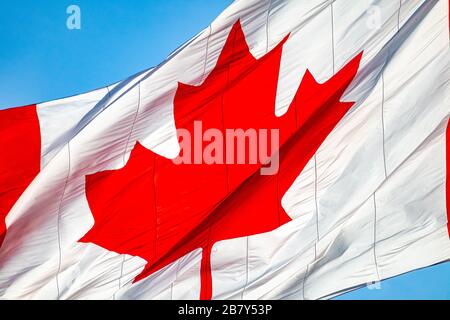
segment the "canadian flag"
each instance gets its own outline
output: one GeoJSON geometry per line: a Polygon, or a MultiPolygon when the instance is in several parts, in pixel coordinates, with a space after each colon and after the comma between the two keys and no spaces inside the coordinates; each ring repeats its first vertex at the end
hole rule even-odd
{"type": "Polygon", "coordinates": [[[236,0],[212,24],[172,54],[158,66],[109,87],[60,100],[0,111],[0,299],[327,299],[357,287],[450,259],[447,182],[450,100],[449,2],[445,0],[391,0],[369,1],[337,0],[236,0]]]}

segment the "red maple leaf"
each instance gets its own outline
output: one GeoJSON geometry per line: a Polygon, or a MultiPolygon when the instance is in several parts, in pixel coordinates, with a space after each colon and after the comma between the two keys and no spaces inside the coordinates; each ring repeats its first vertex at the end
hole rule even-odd
{"type": "MultiPolygon", "coordinates": [[[[147,261],[147,265],[134,281],[139,281],[198,248],[203,248],[201,270],[201,299],[210,299],[212,295],[210,256],[213,245],[219,241],[269,232],[292,220],[281,207],[281,198],[328,135],[353,104],[338,101],[356,74],[362,53],[356,57],[326,83],[318,84],[308,70],[289,110],[284,116],[277,118],[274,113],[280,62],[283,46],[288,36],[274,49],[259,60],[255,59],[249,51],[241,26],[238,21],[232,29],[215,68],[201,86],[191,86],[180,83],[174,99],[174,111],[176,127],[186,129],[194,136],[194,121],[202,121],[202,133],[211,128],[218,128],[225,135],[225,129],[279,129],[281,146],[279,150],[280,162],[278,174],[268,176],[260,175],[261,164],[176,164],[171,160],[157,155],[137,142],[124,169],[101,172],[86,177],[86,192],[88,202],[95,220],[95,226],[79,241],[87,243],[94,243],[111,251],[140,257],[147,261]]],[[[232,150],[225,150],[223,157],[232,150]]],[[[209,144],[204,143],[201,152],[209,144]]]]}

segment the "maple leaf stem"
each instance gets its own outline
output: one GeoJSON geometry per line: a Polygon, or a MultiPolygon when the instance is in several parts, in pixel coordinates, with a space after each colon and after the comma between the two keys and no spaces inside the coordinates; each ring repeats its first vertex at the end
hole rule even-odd
{"type": "Polygon", "coordinates": [[[211,259],[212,245],[208,243],[206,247],[204,247],[202,251],[201,272],[201,281],[200,300],[212,300],[212,282],[211,263],[211,259]]]}

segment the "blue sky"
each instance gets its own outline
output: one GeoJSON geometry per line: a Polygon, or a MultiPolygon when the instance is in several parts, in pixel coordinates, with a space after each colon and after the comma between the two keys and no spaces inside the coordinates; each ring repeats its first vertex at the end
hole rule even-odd
{"type": "MultiPolygon", "coordinates": [[[[113,83],[135,73],[159,63],[175,49],[205,27],[232,1],[228,0],[82,0],[74,1],[54,0],[2,0],[0,6],[0,109],[50,100],[87,91],[113,83]],[[66,8],[73,3],[81,8],[81,30],[68,30],[66,26],[66,8]]],[[[380,289],[363,288],[340,297],[339,299],[450,299],[450,262],[417,271],[382,282],[380,289]]]]}

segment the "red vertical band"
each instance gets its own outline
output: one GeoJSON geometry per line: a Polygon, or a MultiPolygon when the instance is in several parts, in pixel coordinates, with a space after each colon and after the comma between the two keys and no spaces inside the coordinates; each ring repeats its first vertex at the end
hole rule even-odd
{"type": "Polygon", "coordinates": [[[450,176],[450,119],[447,126],[446,137],[446,173],[446,183],[447,213],[447,223],[449,234],[450,237],[450,180],[449,182],[450,176]]]}
{"type": "Polygon", "coordinates": [[[35,104],[25,107],[9,109],[0,111],[0,247],[6,235],[6,229],[5,218],[20,196],[33,180],[40,170],[41,141],[40,136],[40,128],[35,104]]]}

